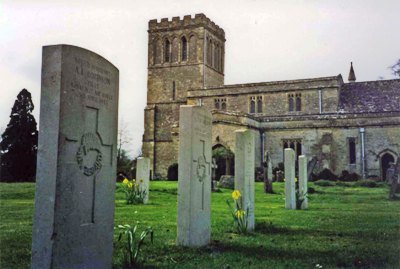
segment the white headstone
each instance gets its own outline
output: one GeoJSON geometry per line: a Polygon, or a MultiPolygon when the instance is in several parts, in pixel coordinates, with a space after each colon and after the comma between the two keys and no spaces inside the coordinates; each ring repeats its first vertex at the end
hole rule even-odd
{"type": "Polygon", "coordinates": [[[35,202],[32,247],[32,269],[61,268],[111,268],[112,262],[116,165],[119,74],[118,69],[101,56],[82,48],[66,45],[57,45],[43,47],[40,124],[35,202]]]}
{"type": "Polygon", "coordinates": [[[298,163],[299,171],[299,195],[304,199],[301,206],[301,209],[307,209],[308,207],[308,202],[307,195],[308,189],[307,185],[308,177],[307,167],[308,165],[307,157],[305,155],[301,155],[300,154],[298,163]]]}
{"type": "Polygon", "coordinates": [[[180,107],[179,165],[178,180],[178,211],[177,244],[184,246],[202,246],[206,245],[210,242],[211,232],[211,150],[211,138],[212,118],[211,113],[203,107],[185,105],[180,107]]]}
{"type": "Polygon", "coordinates": [[[296,209],[295,183],[295,154],[294,150],[290,148],[286,148],[284,151],[284,155],[285,157],[284,161],[285,183],[285,208],[288,209],[296,209]]]}
{"type": "Polygon", "coordinates": [[[250,130],[235,130],[236,137],[235,146],[235,189],[240,191],[241,195],[241,200],[243,208],[245,211],[249,208],[248,221],[248,231],[254,230],[255,223],[254,208],[254,203],[255,181],[254,177],[255,173],[255,140],[254,133],[250,130]]]}
{"type": "Polygon", "coordinates": [[[150,159],[145,157],[140,157],[137,159],[136,174],[136,182],[138,182],[142,191],[146,191],[146,195],[144,199],[144,204],[148,203],[149,197],[150,177],[150,159]]]}

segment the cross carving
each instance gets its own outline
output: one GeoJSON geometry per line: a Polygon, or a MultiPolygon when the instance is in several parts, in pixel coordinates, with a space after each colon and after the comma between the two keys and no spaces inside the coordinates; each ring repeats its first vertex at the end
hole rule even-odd
{"type": "Polygon", "coordinates": [[[205,142],[204,140],[200,140],[200,141],[202,144],[202,151],[201,155],[196,159],[198,160],[193,160],[193,164],[194,162],[196,165],[196,174],[200,183],[202,184],[202,210],[204,210],[204,181],[206,177],[206,175],[207,171],[209,176],[210,174],[210,162],[207,161],[205,157],[205,142]]]}
{"type": "Polygon", "coordinates": [[[79,140],[75,139],[66,138],[66,142],[80,143],[80,144],[76,153],[76,161],[78,168],[88,181],[84,181],[78,188],[82,188],[81,193],[90,196],[83,197],[83,201],[81,207],[85,211],[84,215],[81,215],[82,220],[82,224],[90,224],[95,222],[94,215],[95,207],[96,185],[96,177],[104,165],[111,166],[113,161],[112,154],[113,144],[109,145],[104,143],[101,137],[98,129],[99,121],[99,109],[90,107],[85,107],[85,125],[84,132],[79,140]],[[103,156],[106,152],[110,158],[105,160],[103,156]],[[86,205],[87,200],[91,201],[86,205]]]}

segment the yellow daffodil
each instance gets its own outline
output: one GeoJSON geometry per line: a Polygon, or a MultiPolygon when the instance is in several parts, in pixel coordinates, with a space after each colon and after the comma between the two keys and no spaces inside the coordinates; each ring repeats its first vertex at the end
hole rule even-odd
{"type": "Polygon", "coordinates": [[[235,213],[235,215],[236,217],[241,218],[245,215],[245,211],[243,210],[237,210],[235,213]]]}
{"type": "Polygon", "coordinates": [[[299,179],[295,178],[295,182],[299,181],[297,180],[299,179]]]}
{"type": "Polygon", "coordinates": [[[129,182],[130,181],[126,178],[125,177],[122,183],[124,184],[128,184],[129,182]]]}
{"type": "Polygon", "coordinates": [[[130,182],[127,184],[128,188],[132,188],[133,187],[133,183],[130,182]]]}
{"type": "Polygon", "coordinates": [[[232,193],[232,197],[234,200],[238,200],[241,196],[240,191],[238,190],[234,190],[232,193]]]}

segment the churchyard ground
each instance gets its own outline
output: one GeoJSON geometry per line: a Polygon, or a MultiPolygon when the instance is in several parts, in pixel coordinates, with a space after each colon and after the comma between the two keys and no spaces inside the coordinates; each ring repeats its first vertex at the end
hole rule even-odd
{"type": "MultiPolygon", "coordinates": [[[[363,187],[323,187],[309,183],[310,187],[316,188],[316,193],[309,195],[309,210],[285,210],[284,183],[274,183],[274,188],[277,194],[263,194],[262,183],[256,183],[255,205],[256,227],[254,232],[247,235],[237,235],[232,228],[232,221],[226,202],[231,197],[231,190],[224,189],[219,193],[212,193],[212,242],[208,247],[200,248],[176,247],[177,193],[177,182],[152,181],[151,185],[150,200],[147,205],[126,205],[123,193],[117,190],[115,206],[115,224],[134,224],[139,221],[139,231],[151,225],[155,233],[153,245],[148,240],[143,247],[140,258],[144,268],[400,268],[400,201],[388,201],[388,187],[369,188],[363,187]]],[[[2,183],[0,187],[0,268],[29,268],[31,255],[32,221],[35,185],[31,183],[10,184],[2,183]]],[[[116,243],[114,253],[114,268],[120,268],[122,257],[120,245],[116,243]]]]}

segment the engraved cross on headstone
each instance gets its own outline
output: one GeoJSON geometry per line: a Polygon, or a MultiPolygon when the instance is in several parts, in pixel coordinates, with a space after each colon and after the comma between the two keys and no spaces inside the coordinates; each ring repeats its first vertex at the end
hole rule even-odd
{"type": "Polygon", "coordinates": [[[85,125],[84,132],[79,139],[74,139],[66,138],[67,142],[76,142],[80,143],[76,152],[74,152],[76,155],[76,164],[82,176],[75,179],[68,179],[72,181],[77,180],[82,180],[76,183],[75,188],[79,189],[79,198],[78,196],[81,224],[82,225],[87,225],[95,222],[95,218],[94,214],[95,210],[96,183],[96,179],[103,166],[112,166],[112,151],[113,145],[104,144],[102,139],[98,130],[99,122],[99,111],[97,108],[87,107],[85,109],[85,125]]]}
{"type": "Polygon", "coordinates": [[[192,162],[196,164],[196,174],[199,181],[202,185],[202,200],[201,202],[202,206],[202,210],[204,210],[204,182],[207,176],[207,171],[209,176],[210,174],[210,162],[206,160],[205,155],[205,141],[203,140],[199,140],[202,144],[202,152],[197,159],[192,162]]]}

